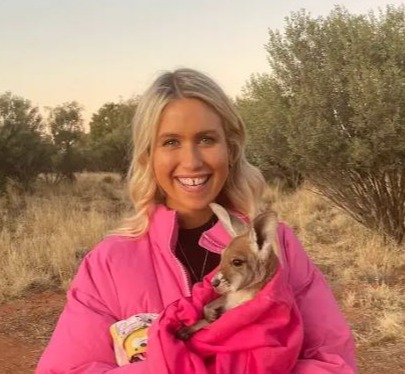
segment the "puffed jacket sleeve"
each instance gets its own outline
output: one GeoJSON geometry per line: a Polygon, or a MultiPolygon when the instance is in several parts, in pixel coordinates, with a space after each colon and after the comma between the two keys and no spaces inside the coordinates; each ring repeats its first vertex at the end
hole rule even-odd
{"type": "Polygon", "coordinates": [[[300,242],[292,230],[283,224],[280,237],[289,271],[289,278],[303,322],[304,330],[304,341],[300,356],[291,374],[353,374],[357,373],[355,358],[355,347],[354,340],[349,327],[342,314],[331,291],[319,269],[314,265],[305,252],[300,242]]]}
{"type": "Polygon", "coordinates": [[[120,305],[116,299],[115,287],[107,263],[101,260],[98,255],[90,252],[83,260],[67,294],[67,303],[60,317],[51,339],[40,360],[35,372],[37,374],[57,374],[61,373],[68,374],[97,374],[101,373],[118,374],[147,374],[146,362],[138,362],[118,367],[115,358],[112,341],[109,331],[110,326],[117,321],[112,310],[112,305],[120,305]]]}

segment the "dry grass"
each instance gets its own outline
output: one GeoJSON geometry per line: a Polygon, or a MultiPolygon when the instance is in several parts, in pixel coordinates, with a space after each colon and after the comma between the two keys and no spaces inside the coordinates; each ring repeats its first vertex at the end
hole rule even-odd
{"type": "MultiPolygon", "coordinates": [[[[0,198],[0,280],[0,301],[23,296],[34,290],[53,289],[65,289],[72,277],[82,256],[111,229],[117,226],[125,208],[121,182],[113,176],[83,174],[76,185],[63,185],[52,187],[40,183],[33,195],[29,196],[10,191],[7,198],[0,198]]],[[[352,326],[358,345],[367,347],[385,342],[394,343],[405,339],[405,249],[383,241],[380,236],[367,230],[321,197],[305,188],[287,196],[274,192],[275,208],[282,219],[295,229],[309,254],[325,274],[335,293],[344,312],[352,326]]]]}
{"type": "Polygon", "coordinates": [[[308,188],[304,188],[291,195],[287,196],[274,192],[274,206],[281,218],[290,224],[297,232],[306,249],[311,257],[324,273],[335,293],[344,312],[352,326],[358,345],[374,345],[386,342],[405,341],[405,246],[399,247],[394,244],[384,240],[378,233],[374,233],[359,224],[339,209],[333,206],[318,194],[311,192],[308,188]]]}
{"type": "Polygon", "coordinates": [[[74,185],[66,185],[50,186],[38,181],[34,195],[24,195],[15,190],[9,190],[7,195],[0,200],[0,222],[1,226],[0,237],[0,302],[8,299],[22,296],[28,292],[35,290],[66,288],[72,277],[82,256],[111,229],[117,226],[123,207],[122,186],[117,178],[110,179],[100,175],[96,176],[80,175],[78,183],[74,185]]]}

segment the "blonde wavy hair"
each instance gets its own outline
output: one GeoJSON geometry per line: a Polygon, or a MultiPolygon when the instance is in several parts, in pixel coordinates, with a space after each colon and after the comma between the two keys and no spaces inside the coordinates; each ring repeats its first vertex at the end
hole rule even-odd
{"type": "Polygon", "coordinates": [[[223,91],[211,78],[196,70],[184,68],[161,74],[146,91],[139,101],[133,123],[133,152],[131,165],[128,174],[128,182],[129,194],[134,210],[133,215],[127,218],[116,232],[121,235],[138,237],[145,233],[148,229],[150,217],[157,203],[164,203],[164,196],[154,177],[152,158],[155,140],[162,111],[169,103],[179,99],[190,98],[199,99],[214,109],[221,118],[228,146],[230,170],[228,178],[217,200],[227,208],[235,210],[251,218],[259,211],[261,200],[267,190],[267,186],[263,177],[259,170],[248,162],[245,155],[246,133],[244,123],[230,100],[223,91]]]}

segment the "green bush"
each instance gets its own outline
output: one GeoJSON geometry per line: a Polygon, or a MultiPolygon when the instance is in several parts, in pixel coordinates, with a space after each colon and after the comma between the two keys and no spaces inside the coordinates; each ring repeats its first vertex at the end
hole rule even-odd
{"type": "Polygon", "coordinates": [[[267,49],[271,73],[252,77],[240,102],[250,118],[251,131],[256,134],[258,142],[264,143],[266,157],[286,167],[300,172],[317,187],[322,193],[364,225],[394,238],[400,244],[405,238],[405,7],[395,7],[390,6],[376,16],[372,11],[366,15],[353,15],[343,8],[337,7],[326,17],[314,18],[304,11],[294,13],[287,19],[284,31],[270,31],[267,49]]]}

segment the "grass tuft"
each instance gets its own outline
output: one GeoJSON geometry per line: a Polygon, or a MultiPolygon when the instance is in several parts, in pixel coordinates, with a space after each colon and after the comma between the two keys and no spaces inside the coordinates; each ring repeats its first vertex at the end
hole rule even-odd
{"type": "MultiPolygon", "coordinates": [[[[111,230],[117,227],[127,208],[120,178],[111,174],[81,174],[76,184],[65,184],[50,186],[39,180],[32,195],[26,195],[16,190],[9,189],[6,195],[0,198],[0,303],[13,298],[23,297],[29,293],[52,289],[66,289],[73,276],[82,257],[111,230]]],[[[351,325],[358,345],[368,347],[385,342],[405,341],[405,248],[383,240],[378,234],[363,227],[342,211],[305,186],[293,194],[283,195],[278,190],[273,191],[274,206],[281,220],[285,221],[295,230],[310,256],[324,273],[335,294],[342,309],[351,325]]]]}

